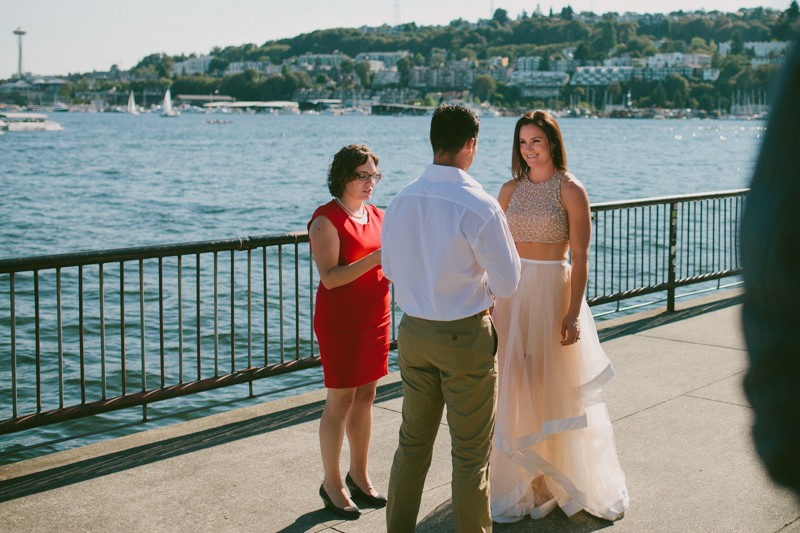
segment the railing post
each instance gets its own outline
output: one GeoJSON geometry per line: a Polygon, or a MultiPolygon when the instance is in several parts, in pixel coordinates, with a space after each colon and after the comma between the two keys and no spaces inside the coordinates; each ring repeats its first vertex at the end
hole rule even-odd
{"type": "Polygon", "coordinates": [[[668,278],[667,301],[667,312],[675,312],[675,286],[676,274],[677,252],[677,234],[678,212],[678,202],[670,202],[670,209],[669,244],[668,278]]]}

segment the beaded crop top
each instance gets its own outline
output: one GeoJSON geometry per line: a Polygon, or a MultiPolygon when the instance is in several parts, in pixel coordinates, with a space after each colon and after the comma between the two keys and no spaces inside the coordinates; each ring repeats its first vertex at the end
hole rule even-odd
{"type": "Polygon", "coordinates": [[[559,171],[546,181],[539,183],[533,183],[526,178],[519,180],[510,198],[506,213],[507,221],[514,241],[523,242],[556,243],[567,242],[569,238],[569,227],[567,213],[561,201],[561,182],[564,172],[559,171]]]}

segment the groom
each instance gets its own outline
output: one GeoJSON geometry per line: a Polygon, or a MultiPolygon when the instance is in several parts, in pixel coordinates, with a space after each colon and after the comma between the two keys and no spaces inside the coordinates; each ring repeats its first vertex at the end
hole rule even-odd
{"type": "Polygon", "coordinates": [[[399,442],[391,471],[387,511],[388,533],[414,532],[423,488],[443,410],[446,404],[452,443],[452,501],[455,531],[492,531],[487,470],[495,414],[497,383],[496,347],[498,338],[489,312],[495,297],[509,297],[515,290],[520,278],[520,262],[501,207],[467,172],[477,153],[479,121],[473,112],[462,106],[444,105],[435,110],[429,130],[434,159],[421,176],[399,192],[386,210],[382,231],[382,266],[385,276],[394,282],[397,305],[404,311],[398,334],[398,356],[404,394],[399,442]]]}

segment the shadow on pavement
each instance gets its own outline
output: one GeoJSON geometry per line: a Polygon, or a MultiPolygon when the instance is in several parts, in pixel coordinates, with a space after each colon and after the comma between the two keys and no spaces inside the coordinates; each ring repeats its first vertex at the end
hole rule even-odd
{"type": "MultiPolygon", "coordinates": [[[[613,527],[614,523],[601,519],[582,511],[568,518],[560,509],[556,509],[545,518],[537,520],[525,518],[515,523],[507,524],[493,523],[493,531],[507,533],[520,533],[534,531],[538,533],[587,533],[601,530],[606,528],[613,527]]],[[[451,501],[449,500],[435,509],[419,522],[416,529],[417,533],[438,533],[449,532],[453,530],[453,522],[451,501]]]]}
{"type": "Polygon", "coordinates": [[[608,341],[620,337],[634,334],[668,324],[722,309],[738,305],[743,303],[744,295],[738,295],[733,297],[704,304],[697,305],[670,313],[665,311],[656,315],[625,323],[619,325],[602,328],[602,323],[598,323],[598,335],[601,342],[608,341]]]}
{"type": "MultiPolygon", "coordinates": [[[[193,452],[276,430],[319,419],[324,407],[324,400],[289,409],[145,445],[101,456],[11,479],[0,481],[0,502],[6,501],[62,487],[193,452]]],[[[401,383],[391,383],[378,388],[376,402],[387,400],[402,396],[401,383]]]]}

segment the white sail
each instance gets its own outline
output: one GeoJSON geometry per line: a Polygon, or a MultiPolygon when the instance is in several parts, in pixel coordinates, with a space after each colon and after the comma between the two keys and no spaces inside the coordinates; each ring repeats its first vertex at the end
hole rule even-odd
{"type": "Polygon", "coordinates": [[[170,90],[171,89],[167,88],[162,105],[162,116],[167,117],[173,117],[178,115],[178,113],[172,109],[171,94],[170,90]]]}
{"type": "Polygon", "coordinates": [[[127,112],[134,115],[138,115],[140,113],[139,112],[136,106],[134,96],[132,91],[131,90],[129,97],[127,107],[127,112]]]}

